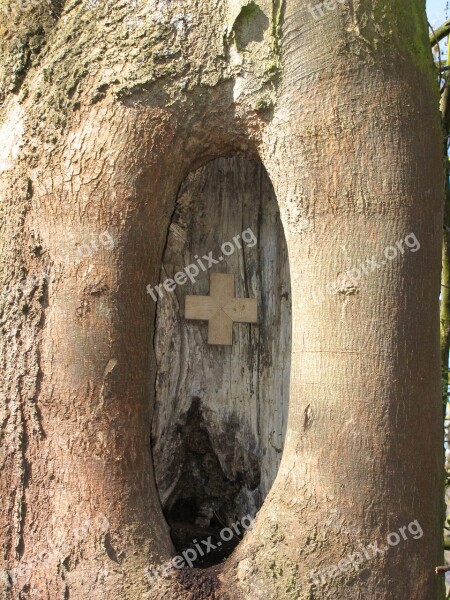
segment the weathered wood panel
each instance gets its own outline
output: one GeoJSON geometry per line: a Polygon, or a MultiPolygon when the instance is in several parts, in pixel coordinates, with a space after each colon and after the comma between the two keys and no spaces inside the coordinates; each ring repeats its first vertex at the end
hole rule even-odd
{"type": "MultiPolygon", "coordinates": [[[[233,521],[249,513],[255,514],[273,483],[280,461],[286,428],[289,382],[291,335],[290,279],[286,246],[275,195],[266,171],[261,164],[237,158],[215,160],[188,176],[180,191],[170,229],[161,271],[161,283],[189,265],[210,254],[217,261],[222,254],[221,247],[224,242],[231,242],[223,248],[228,254],[204,272],[200,267],[197,279],[176,287],[174,292],[161,291],[163,298],[158,300],[155,346],[158,368],[156,387],[156,403],[152,432],[153,453],[159,494],[169,521],[187,521],[202,527],[233,521]],[[234,324],[232,347],[207,345],[208,322],[184,320],[185,295],[208,295],[211,272],[231,273],[235,275],[235,296],[258,299],[258,325],[234,324]],[[235,239],[244,232],[244,241],[235,239]]],[[[209,262],[203,259],[204,268],[209,262]]]]}

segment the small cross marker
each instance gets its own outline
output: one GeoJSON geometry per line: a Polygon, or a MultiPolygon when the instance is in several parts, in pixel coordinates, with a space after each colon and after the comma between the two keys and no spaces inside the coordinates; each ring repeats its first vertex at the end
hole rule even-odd
{"type": "Polygon", "coordinates": [[[233,322],[252,323],[257,323],[257,299],[234,298],[234,275],[230,274],[212,273],[210,279],[210,296],[186,296],[185,307],[185,318],[195,320],[205,320],[209,321],[208,334],[208,344],[215,345],[232,345],[233,322]]]}

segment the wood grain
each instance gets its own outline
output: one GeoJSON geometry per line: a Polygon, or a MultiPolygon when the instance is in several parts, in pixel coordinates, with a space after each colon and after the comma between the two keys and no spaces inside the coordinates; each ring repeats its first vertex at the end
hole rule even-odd
{"type": "Polygon", "coordinates": [[[198,502],[196,519],[208,522],[212,508],[220,510],[223,517],[233,518],[257,511],[275,479],[282,453],[287,417],[290,366],[291,322],[290,280],[286,246],[277,204],[269,178],[261,164],[237,158],[216,160],[188,176],[180,191],[167,242],[160,278],[161,282],[211,252],[216,261],[221,253],[221,245],[250,228],[257,241],[254,245],[240,241],[241,247],[207,271],[201,271],[195,283],[188,282],[171,293],[164,292],[164,299],[158,302],[155,349],[157,360],[156,404],[152,430],[154,459],[158,489],[166,512],[183,499],[194,498],[198,502]],[[257,307],[259,324],[234,323],[232,346],[209,345],[224,335],[225,325],[222,319],[218,330],[207,323],[184,319],[184,305],[190,317],[214,316],[214,309],[209,297],[210,289],[229,315],[228,332],[234,319],[256,322],[257,307]],[[199,429],[207,434],[211,448],[207,453],[197,438],[192,442],[193,430],[200,436],[199,429]],[[199,413],[190,421],[190,410],[198,399],[199,413]],[[252,305],[242,305],[242,298],[254,298],[252,305]],[[214,272],[229,275],[229,282],[216,276],[214,272]],[[197,298],[192,305],[191,295],[197,298]],[[233,290],[230,284],[234,276],[233,290]]]}

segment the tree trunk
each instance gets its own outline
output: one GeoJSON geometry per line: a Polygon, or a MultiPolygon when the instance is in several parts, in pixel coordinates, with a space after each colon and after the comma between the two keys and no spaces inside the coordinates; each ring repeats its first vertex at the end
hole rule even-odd
{"type": "Polygon", "coordinates": [[[2,241],[1,251],[2,401],[0,416],[2,591],[4,598],[147,598],[382,599],[437,600],[441,586],[433,568],[441,561],[442,479],[443,468],[438,306],[442,213],[442,165],[439,115],[423,2],[361,0],[315,11],[304,1],[161,2],[69,2],[63,7],[37,3],[18,4],[2,21],[0,145],[2,241]],[[189,173],[214,158],[235,155],[262,161],[272,181],[286,235],[292,293],[292,343],[289,412],[285,446],[278,475],[250,531],[223,567],[150,579],[146,570],[169,560],[174,552],[156,489],[150,446],[157,366],[153,349],[155,306],[145,289],[158,283],[166,239],[179,187],[189,173]],[[415,521],[422,527],[421,538],[407,528],[398,546],[346,570],[332,567],[369,544],[386,545],[386,536],[415,521]]]}

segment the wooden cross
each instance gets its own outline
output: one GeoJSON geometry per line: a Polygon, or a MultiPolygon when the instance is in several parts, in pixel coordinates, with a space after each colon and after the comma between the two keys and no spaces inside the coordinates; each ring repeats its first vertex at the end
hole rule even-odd
{"type": "Polygon", "coordinates": [[[212,273],[210,279],[210,296],[186,296],[185,307],[185,319],[204,320],[209,321],[208,332],[208,344],[215,345],[232,345],[233,322],[252,323],[257,323],[257,299],[234,298],[234,275],[228,274],[212,273]]]}

